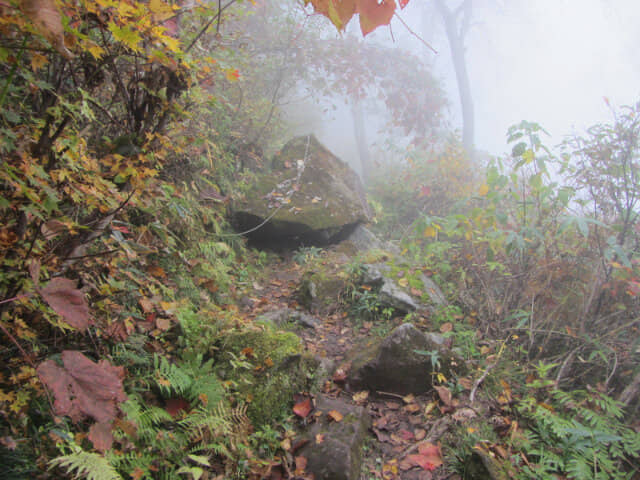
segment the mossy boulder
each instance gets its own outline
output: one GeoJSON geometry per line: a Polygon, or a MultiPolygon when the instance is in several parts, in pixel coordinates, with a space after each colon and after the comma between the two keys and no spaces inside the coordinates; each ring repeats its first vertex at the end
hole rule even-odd
{"type": "Polygon", "coordinates": [[[236,391],[240,401],[245,401],[248,405],[248,415],[256,427],[270,423],[276,418],[289,414],[294,394],[308,389],[319,363],[315,358],[303,353],[302,342],[294,333],[279,331],[271,324],[257,324],[253,328],[228,334],[221,343],[216,372],[236,391]]]}
{"type": "Polygon", "coordinates": [[[292,247],[299,245],[325,245],[336,243],[345,238],[360,224],[369,218],[369,211],[362,186],[358,176],[348,165],[330,152],[311,135],[293,139],[273,158],[271,171],[258,172],[255,181],[244,198],[234,202],[232,210],[234,224],[239,230],[246,231],[266,222],[254,231],[248,233],[248,237],[256,243],[275,248],[292,247]]]}
{"type": "Polygon", "coordinates": [[[306,272],[303,277],[300,288],[300,301],[302,305],[310,311],[317,314],[325,314],[335,310],[339,304],[341,295],[344,291],[347,285],[347,278],[346,274],[327,269],[314,272],[306,272]]]}
{"type": "Polygon", "coordinates": [[[463,371],[465,367],[464,362],[445,346],[443,338],[437,334],[422,332],[408,322],[396,328],[384,339],[364,348],[358,347],[352,357],[352,364],[347,386],[352,390],[386,391],[399,394],[424,393],[431,390],[433,377],[436,372],[441,373],[448,378],[455,372],[463,371]]]}

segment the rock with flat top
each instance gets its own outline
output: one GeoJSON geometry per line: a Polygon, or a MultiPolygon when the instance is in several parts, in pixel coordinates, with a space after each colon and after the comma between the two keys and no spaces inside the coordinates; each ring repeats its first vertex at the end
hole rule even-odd
{"type": "Polygon", "coordinates": [[[309,441],[299,454],[307,459],[307,472],[313,474],[315,480],[358,480],[360,476],[364,442],[367,430],[370,424],[370,418],[364,408],[352,405],[339,399],[334,399],[321,395],[316,398],[317,421],[305,435],[309,441]]]}

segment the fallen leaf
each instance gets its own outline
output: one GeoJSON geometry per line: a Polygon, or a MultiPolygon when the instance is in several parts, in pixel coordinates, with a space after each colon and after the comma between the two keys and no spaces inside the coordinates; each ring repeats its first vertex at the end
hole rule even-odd
{"type": "Polygon", "coordinates": [[[453,329],[453,325],[451,322],[447,322],[443,324],[442,324],[440,328],[440,332],[442,333],[446,333],[452,331],[453,329]]]}
{"type": "Polygon", "coordinates": [[[124,375],[124,368],[114,366],[104,359],[97,363],[92,361],[79,352],[66,350],[62,352],[63,367],[59,367],[53,360],[48,360],[40,364],[37,369],[37,373],[42,381],[53,393],[55,399],[54,406],[55,413],[59,415],[67,415],[75,422],[80,421],[89,416],[99,422],[109,422],[115,419],[117,412],[117,405],[126,399],[121,380],[124,375]]]}
{"type": "Polygon", "coordinates": [[[72,280],[60,277],[52,279],[45,287],[39,289],[39,293],[50,307],[70,325],[79,330],[85,330],[92,322],[88,305],[82,292],[76,288],[76,282],[72,280]]]}
{"type": "Polygon", "coordinates": [[[303,456],[296,456],[295,459],[295,463],[296,467],[294,472],[296,476],[304,476],[307,465],[307,458],[303,456]]]}
{"type": "Polygon", "coordinates": [[[432,411],[436,408],[437,404],[437,402],[433,401],[426,405],[424,411],[424,415],[428,417],[432,411]]]}
{"type": "Polygon", "coordinates": [[[422,295],[422,291],[416,288],[412,287],[410,290],[410,293],[414,296],[419,297],[422,295]]]}
{"type": "Polygon", "coordinates": [[[432,471],[443,464],[441,451],[439,447],[428,442],[421,443],[418,448],[419,453],[409,455],[405,458],[413,464],[422,468],[427,471],[432,471]]]}
{"type": "Polygon", "coordinates": [[[171,398],[167,400],[165,406],[165,410],[174,418],[179,417],[180,412],[187,411],[190,407],[190,403],[184,398],[179,397],[177,398],[171,398]]]}
{"type": "Polygon", "coordinates": [[[244,347],[246,348],[242,349],[240,353],[246,357],[249,358],[253,358],[254,356],[254,351],[252,347],[244,347]]]}
{"type": "Polygon", "coordinates": [[[305,398],[305,399],[295,404],[293,408],[293,412],[297,415],[302,418],[306,418],[312,410],[311,398],[305,398]]]}
{"type": "Polygon", "coordinates": [[[316,444],[320,444],[324,442],[324,438],[325,438],[324,434],[321,434],[319,433],[315,435],[315,440],[316,444]]]}
{"type": "Polygon", "coordinates": [[[146,297],[141,297],[138,301],[144,313],[149,313],[153,311],[154,307],[153,303],[150,299],[146,297]]]}
{"type": "Polygon", "coordinates": [[[281,448],[285,451],[290,451],[292,446],[290,438],[284,438],[280,443],[281,448]]]}
{"type": "Polygon", "coordinates": [[[461,377],[457,379],[457,381],[458,385],[462,386],[465,390],[471,390],[473,386],[473,381],[468,377],[461,377]]]}
{"type": "Polygon", "coordinates": [[[355,393],[352,397],[353,401],[357,403],[362,403],[366,401],[368,399],[369,393],[368,391],[362,391],[355,393]]]}
{"type": "Polygon", "coordinates": [[[452,404],[452,396],[451,392],[448,387],[442,386],[434,386],[434,388],[437,392],[439,396],[440,399],[445,406],[450,407],[452,404]]]}
{"type": "Polygon", "coordinates": [[[469,408],[462,408],[458,410],[452,415],[452,417],[455,421],[460,422],[467,421],[476,417],[477,415],[475,411],[473,409],[469,408]]]}
{"type": "Polygon", "coordinates": [[[412,404],[407,405],[403,408],[406,412],[411,413],[416,413],[420,411],[421,410],[421,406],[420,405],[416,403],[412,403],[412,404]]]}
{"type": "Polygon", "coordinates": [[[333,381],[337,383],[342,383],[346,381],[347,375],[344,369],[340,368],[338,368],[334,373],[332,377],[333,381]]]}
{"type": "Polygon", "coordinates": [[[399,402],[390,401],[386,401],[385,403],[386,407],[390,409],[391,410],[396,410],[400,409],[401,405],[399,402]]]}
{"type": "Polygon", "coordinates": [[[156,317],[155,320],[155,324],[158,329],[162,331],[166,331],[170,329],[172,324],[170,319],[165,317],[156,317]]]}
{"type": "Polygon", "coordinates": [[[88,437],[91,442],[92,442],[95,449],[103,453],[111,448],[113,442],[112,427],[111,423],[105,422],[100,422],[92,425],[89,430],[88,437]]]}
{"type": "Polygon", "coordinates": [[[342,421],[344,417],[339,411],[335,410],[332,410],[327,413],[328,417],[329,417],[336,422],[338,422],[342,421]]]}
{"type": "Polygon", "coordinates": [[[414,430],[414,436],[416,441],[420,441],[424,439],[425,438],[427,433],[426,430],[419,428],[414,430]]]}
{"type": "Polygon", "coordinates": [[[408,286],[408,279],[404,277],[398,280],[398,284],[403,288],[408,286]]]}

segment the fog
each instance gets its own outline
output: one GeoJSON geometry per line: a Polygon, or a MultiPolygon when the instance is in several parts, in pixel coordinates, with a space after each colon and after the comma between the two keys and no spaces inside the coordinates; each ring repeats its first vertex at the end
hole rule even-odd
{"type": "MultiPolygon", "coordinates": [[[[549,144],[557,144],[567,135],[580,132],[590,125],[612,119],[605,97],[615,106],[632,104],[640,99],[640,34],[636,25],[640,17],[640,3],[634,0],[521,0],[506,2],[495,0],[473,0],[472,25],[466,38],[466,58],[475,112],[475,144],[478,149],[498,156],[508,150],[505,135],[508,127],[523,120],[536,121],[552,134],[549,144]]],[[[439,14],[423,0],[413,0],[398,14],[413,31],[437,50],[436,55],[395,18],[390,27],[382,27],[362,41],[405,48],[425,58],[444,85],[449,102],[448,121],[450,128],[459,130],[461,126],[460,102],[448,43],[439,14]]],[[[299,106],[294,109],[298,114],[292,118],[300,120],[296,129],[300,133],[312,130],[339,155],[351,160],[355,152],[349,111],[339,99],[331,99],[312,115],[317,121],[302,121],[299,106]],[[327,110],[321,118],[320,110],[327,110]]],[[[375,142],[375,131],[383,120],[369,117],[370,142],[375,142]]],[[[357,20],[349,25],[346,35],[359,34],[357,20]]]]}

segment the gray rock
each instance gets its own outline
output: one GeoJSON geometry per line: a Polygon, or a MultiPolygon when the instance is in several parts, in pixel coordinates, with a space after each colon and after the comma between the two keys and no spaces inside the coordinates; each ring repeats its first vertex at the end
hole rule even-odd
{"type": "Polygon", "coordinates": [[[379,291],[379,300],[382,305],[391,307],[399,311],[406,313],[417,310],[420,308],[419,304],[413,300],[413,298],[392,281],[385,281],[379,291]]]}
{"type": "Polygon", "coordinates": [[[328,245],[345,239],[359,224],[368,220],[370,213],[359,177],[348,165],[330,152],[312,136],[303,136],[292,140],[273,158],[271,171],[258,172],[255,182],[248,190],[247,196],[243,199],[235,201],[231,207],[234,225],[240,230],[245,231],[267,222],[247,235],[256,243],[280,249],[300,245],[328,245]]]}
{"type": "Polygon", "coordinates": [[[364,408],[352,405],[343,401],[322,396],[318,396],[316,400],[316,409],[322,413],[306,435],[310,442],[300,451],[300,455],[307,458],[307,471],[314,475],[315,480],[358,480],[360,475],[364,442],[367,430],[370,424],[370,419],[364,408]],[[334,410],[340,413],[343,418],[338,422],[329,418],[327,413],[334,410]],[[316,435],[322,435],[322,442],[317,444],[316,435]]]}
{"type": "MultiPolygon", "coordinates": [[[[364,265],[363,279],[363,283],[380,289],[380,300],[383,305],[389,306],[406,313],[420,309],[425,308],[422,304],[414,299],[390,277],[390,273],[391,269],[389,265],[382,263],[364,265]]],[[[437,306],[446,305],[446,298],[438,286],[430,278],[425,275],[421,274],[420,279],[424,286],[423,291],[428,294],[432,303],[437,306]]]]}
{"type": "Polygon", "coordinates": [[[358,225],[346,240],[352,244],[358,252],[364,252],[375,249],[387,251],[396,254],[400,253],[399,249],[394,245],[388,242],[381,241],[373,232],[363,225],[358,225]]]}
{"type": "Polygon", "coordinates": [[[429,391],[432,387],[432,378],[434,373],[441,372],[448,378],[454,370],[462,370],[465,363],[444,346],[444,339],[436,334],[425,334],[408,322],[395,329],[382,341],[360,351],[355,356],[352,361],[351,372],[348,381],[349,389],[358,390],[382,391],[403,394],[413,393],[417,394],[429,391]],[[415,351],[426,352],[435,352],[438,365],[434,368],[431,355],[422,354],[415,351]]]}
{"type": "Polygon", "coordinates": [[[306,328],[319,328],[320,320],[308,314],[288,308],[283,308],[264,313],[257,318],[257,320],[273,324],[278,327],[286,326],[287,324],[294,323],[306,328]]]}

